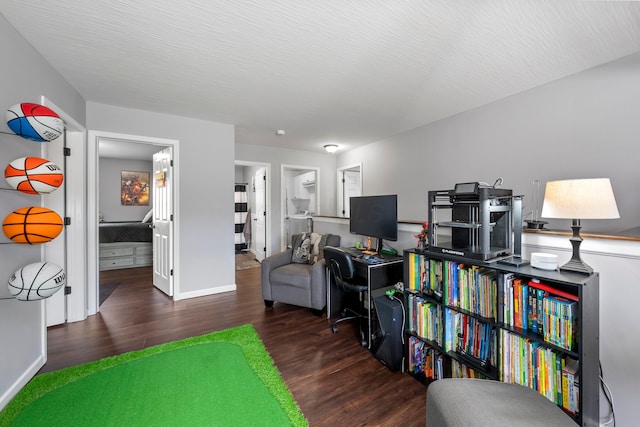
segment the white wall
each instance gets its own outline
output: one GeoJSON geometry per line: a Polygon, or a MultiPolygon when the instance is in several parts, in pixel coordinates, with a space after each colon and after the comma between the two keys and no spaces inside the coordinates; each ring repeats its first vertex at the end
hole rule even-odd
{"type": "Polygon", "coordinates": [[[336,159],[334,155],[302,151],[242,144],[235,144],[235,160],[268,163],[271,167],[271,183],[267,183],[271,189],[271,211],[266,214],[271,227],[271,243],[268,249],[270,254],[280,252],[280,237],[282,232],[281,221],[282,216],[281,201],[283,196],[281,190],[281,165],[305,166],[320,169],[316,190],[319,194],[319,201],[320,207],[318,215],[336,215],[336,159]]]}
{"type": "Polygon", "coordinates": [[[123,206],[120,199],[121,181],[121,171],[139,171],[149,173],[150,181],[150,185],[152,185],[153,175],[153,161],[123,159],[99,158],[99,211],[103,214],[105,222],[116,221],[138,221],[142,220],[144,216],[153,206],[153,198],[151,188],[149,190],[149,204],[145,206],[123,206]]]}
{"type": "MultiPolygon", "coordinates": [[[[598,220],[582,221],[583,229],[590,232],[603,231],[614,232],[640,226],[640,197],[634,197],[640,177],[639,159],[640,111],[640,53],[573,76],[568,77],[487,105],[343,154],[338,157],[338,167],[363,161],[363,194],[397,193],[399,197],[399,219],[421,221],[427,219],[427,190],[451,189],[458,182],[483,181],[492,184],[499,176],[504,179],[503,187],[524,195],[525,212],[532,209],[532,181],[538,179],[543,194],[546,180],[598,177],[611,177],[621,216],[620,220],[598,220]]],[[[566,221],[551,220],[551,228],[568,228],[566,221]]]]}
{"type": "MultiPolygon", "coordinates": [[[[46,333],[44,315],[44,302],[20,302],[10,297],[6,284],[11,274],[23,265],[41,261],[41,246],[20,245],[9,243],[7,238],[1,233],[0,240],[0,317],[0,410],[37,371],[46,362],[46,333]]],[[[42,95],[71,115],[80,123],[85,122],[85,104],[83,99],[7,22],[0,13],[0,55],[3,59],[0,69],[0,110],[5,111],[15,104],[22,102],[40,103],[42,95]]],[[[26,140],[13,134],[3,118],[0,122],[0,164],[4,166],[16,158],[27,156],[40,156],[42,144],[26,140]]],[[[2,219],[13,210],[25,206],[40,205],[41,197],[10,191],[1,191],[0,215],[2,219]]],[[[8,188],[6,183],[0,187],[8,188]]]]}
{"type": "Polygon", "coordinates": [[[187,297],[203,295],[235,288],[234,248],[234,129],[232,125],[124,108],[89,102],[87,106],[87,127],[92,130],[142,136],[166,138],[179,140],[179,161],[174,192],[178,199],[178,214],[180,218],[180,246],[175,249],[179,254],[180,293],[187,297]]]}

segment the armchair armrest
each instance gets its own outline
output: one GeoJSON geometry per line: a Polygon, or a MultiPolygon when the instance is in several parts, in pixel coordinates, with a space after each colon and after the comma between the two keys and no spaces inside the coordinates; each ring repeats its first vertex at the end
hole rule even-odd
{"type": "Polygon", "coordinates": [[[282,252],[269,256],[262,260],[261,265],[261,280],[263,296],[264,300],[272,300],[270,277],[270,272],[274,269],[287,264],[291,263],[293,250],[289,248],[282,252]]]}
{"type": "Polygon", "coordinates": [[[292,259],[293,250],[290,248],[284,251],[270,256],[265,258],[261,263],[263,271],[266,270],[270,271],[271,270],[287,264],[290,264],[292,259]]]}
{"type": "Polygon", "coordinates": [[[321,259],[312,265],[311,274],[311,300],[314,307],[321,309],[326,306],[326,267],[325,260],[321,259]]]}

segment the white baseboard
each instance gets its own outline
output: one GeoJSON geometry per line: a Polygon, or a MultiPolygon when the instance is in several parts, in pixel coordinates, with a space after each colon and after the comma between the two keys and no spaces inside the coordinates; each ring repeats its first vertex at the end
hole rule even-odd
{"type": "Polygon", "coordinates": [[[184,292],[174,296],[174,300],[178,301],[179,300],[194,298],[204,296],[227,292],[236,291],[237,287],[235,283],[234,284],[205,289],[189,292],[184,292]]]}

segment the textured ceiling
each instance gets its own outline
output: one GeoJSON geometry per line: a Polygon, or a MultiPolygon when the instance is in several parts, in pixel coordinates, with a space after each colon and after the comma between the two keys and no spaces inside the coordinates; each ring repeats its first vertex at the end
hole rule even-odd
{"type": "Polygon", "coordinates": [[[347,149],[387,137],[598,65],[640,51],[640,3],[619,1],[504,0],[496,1],[283,0],[279,1],[213,0],[138,1],[112,0],[0,0],[0,13],[89,101],[235,124],[237,143],[315,150],[332,141],[347,149]],[[276,137],[276,129],[286,129],[286,136],[276,137]]]}

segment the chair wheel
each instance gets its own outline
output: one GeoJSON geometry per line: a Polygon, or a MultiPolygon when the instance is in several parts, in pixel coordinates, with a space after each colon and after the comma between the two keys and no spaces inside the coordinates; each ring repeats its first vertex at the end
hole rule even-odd
{"type": "Polygon", "coordinates": [[[332,324],[331,329],[334,334],[337,333],[338,329],[337,325],[333,325],[332,324]]]}
{"type": "Polygon", "coordinates": [[[368,341],[365,336],[364,332],[361,331],[360,334],[360,339],[362,348],[363,347],[367,347],[368,341]]]}

